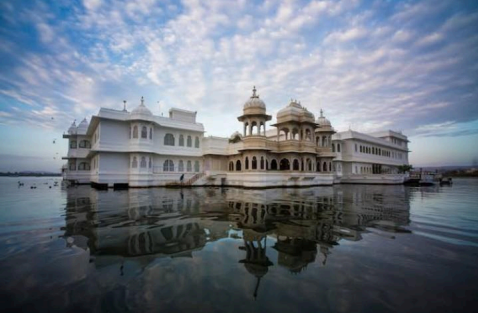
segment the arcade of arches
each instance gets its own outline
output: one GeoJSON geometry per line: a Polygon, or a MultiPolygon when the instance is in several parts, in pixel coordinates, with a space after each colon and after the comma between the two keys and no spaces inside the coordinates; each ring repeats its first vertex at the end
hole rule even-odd
{"type": "Polygon", "coordinates": [[[260,156],[238,156],[229,161],[228,171],[232,172],[259,171],[289,171],[312,172],[321,172],[328,173],[333,171],[332,158],[323,159],[317,158],[314,156],[303,157],[299,156],[293,157],[278,157],[272,156],[268,157],[260,156]]]}

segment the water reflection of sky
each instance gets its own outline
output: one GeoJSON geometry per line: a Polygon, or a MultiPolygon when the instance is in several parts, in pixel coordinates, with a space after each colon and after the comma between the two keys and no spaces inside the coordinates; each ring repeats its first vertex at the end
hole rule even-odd
{"type": "Polygon", "coordinates": [[[449,308],[459,312],[475,300],[477,271],[477,215],[469,206],[476,194],[470,193],[478,185],[459,181],[451,188],[407,188],[403,186],[341,186],[301,189],[274,189],[258,190],[236,189],[134,189],[122,191],[97,191],[85,186],[67,189],[52,188],[35,180],[38,190],[20,189],[6,180],[1,180],[3,201],[16,207],[16,214],[10,215],[11,208],[1,211],[0,252],[2,306],[6,308],[44,310],[151,311],[239,311],[243,312],[286,311],[294,312],[313,311],[365,312],[376,311],[430,311],[449,308]],[[31,196],[44,216],[31,212],[31,196]],[[457,215],[453,215],[445,208],[454,203],[457,215]],[[466,299],[459,307],[455,303],[460,299],[466,299]],[[457,224],[449,225],[443,222],[448,219],[457,224]]]}

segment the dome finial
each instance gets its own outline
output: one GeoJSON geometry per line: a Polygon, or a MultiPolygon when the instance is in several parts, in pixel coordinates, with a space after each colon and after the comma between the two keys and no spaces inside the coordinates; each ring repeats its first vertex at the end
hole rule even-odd
{"type": "Polygon", "coordinates": [[[123,99],[124,105],[123,111],[126,112],[127,112],[126,107],[126,102],[128,101],[124,100],[123,99]]]}
{"type": "Polygon", "coordinates": [[[145,106],[144,105],[144,98],[142,95],[141,100],[141,105],[145,106]]]}
{"type": "Polygon", "coordinates": [[[323,110],[321,108],[320,113],[320,117],[323,117],[323,110]]]}
{"type": "Polygon", "coordinates": [[[256,88],[257,87],[253,86],[253,93],[251,98],[258,98],[258,96],[256,94],[256,88]]]}

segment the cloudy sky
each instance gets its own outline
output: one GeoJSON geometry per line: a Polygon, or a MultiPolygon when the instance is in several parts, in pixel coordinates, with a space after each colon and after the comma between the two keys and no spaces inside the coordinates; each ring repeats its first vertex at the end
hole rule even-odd
{"type": "Polygon", "coordinates": [[[2,0],[0,7],[0,170],[58,170],[62,163],[59,157],[66,154],[67,146],[61,136],[74,119],[78,121],[97,113],[99,107],[121,108],[125,99],[130,110],[138,105],[141,96],[145,96],[146,104],[155,114],[167,113],[172,106],[197,111],[198,120],[204,124],[208,135],[228,136],[242,127],[236,119],[255,84],[270,114],[274,115],[294,97],[317,116],[321,107],[338,131],[352,129],[365,132],[383,129],[401,130],[411,138],[411,162],[415,165],[471,165],[478,157],[478,0],[391,1],[381,0],[301,1],[151,0],[122,1],[114,0],[54,1],[2,0]]]}

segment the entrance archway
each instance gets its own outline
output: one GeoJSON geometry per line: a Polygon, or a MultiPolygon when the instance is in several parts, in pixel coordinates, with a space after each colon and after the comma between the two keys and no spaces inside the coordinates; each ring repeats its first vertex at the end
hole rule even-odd
{"type": "Polygon", "coordinates": [[[290,170],[290,164],[289,160],[284,158],[280,162],[280,170],[290,170]]]}

